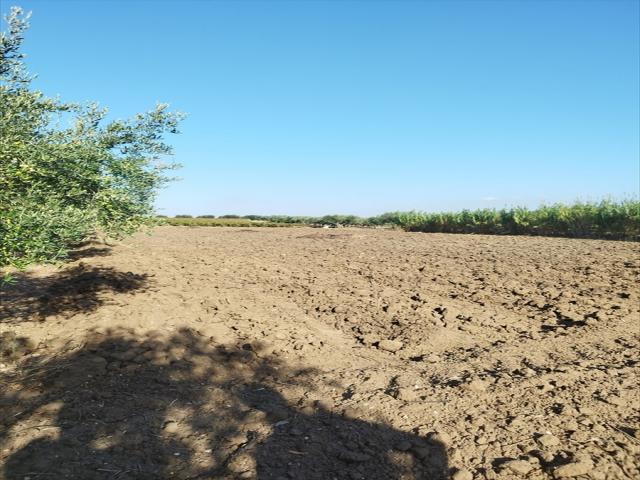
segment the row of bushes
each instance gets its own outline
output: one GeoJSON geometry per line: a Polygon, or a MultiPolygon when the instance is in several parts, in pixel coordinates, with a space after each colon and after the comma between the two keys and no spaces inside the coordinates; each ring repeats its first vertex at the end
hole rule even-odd
{"type": "Polygon", "coordinates": [[[293,226],[294,224],[281,223],[246,219],[247,218],[197,217],[196,218],[189,216],[178,216],[171,218],[165,217],[160,219],[162,223],[175,226],[191,226],[195,227],[206,226],[246,227],[282,227],[293,226]]]}
{"type": "Polygon", "coordinates": [[[186,215],[179,215],[167,221],[174,225],[242,225],[274,226],[324,224],[350,226],[395,226],[408,231],[421,232],[534,235],[640,240],[640,200],[624,200],[620,201],[604,200],[599,202],[579,202],[572,205],[556,204],[530,209],[520,207],[500,209],[463,210],[458,212],[432,213],[414,211],[410,212],[391,212],[372,217],[360,217],[352,215],[328,215],[320,217],[275,215],[271,216],[249,215],[241,217],[236,215],[226,215],[216,218],[212,215],[203,216],[196,218],[186,215]],[[180,223],[179,219],[188,221],[180,223]],[[221,219],[229,220],[224,223],[221,219]]]}
{"type": "MultiPolygon", "coordinates": [[[[243,217],[238,215],[223,215],[219,216],[213,215],[202,215],[196,216],[185,214],[179,214],[181,215],[176,215],[172,218],[179,219],[190,219],[194,218],[205,219],[214,219],[218,218],[223,219],[242,219],[240,218],[250,219],[251,215],[243,217]]],[[[169,218],[168,216],[164,215],[158,215],[159,218],[169,218]]]]}
{"type": "MultiPolygon", "coordinates": [[[[168,220],[173,224],[175,219],[214,219],[218,220],[222,219],[267,222],[282,224],[301,224],[305,225],[314,224],[338,224],[351,226],[368,224],[371,220],[370,218],[359,217],[354,215],[326,215],[321,217],[305,216],[269,215],[270,216],[258,215],[247,215],[243,216],[230,214],[217,216],[213,215],[204,215],[194,216],[186,214],[179,214],[168,220]]],[[[168,219],[169,217],[162,215],[158,215],[159,218],[168,219]]]]}

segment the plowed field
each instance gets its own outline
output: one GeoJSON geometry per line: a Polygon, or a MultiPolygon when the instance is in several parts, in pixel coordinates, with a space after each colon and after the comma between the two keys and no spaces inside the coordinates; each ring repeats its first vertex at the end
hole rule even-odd
{"type": "Polygon", "coordinates": [[[0,477],[11,479],[377,479],[640,478],[639,311],[640,248],[638,243],[529,237],[429,234],[367,229],[262,228],[258,229],[163,227],[115,246],[87,245],[64,267],[41,267],[24,273],[0,294],[0,329],[3,353],[0,366],[0,477]]]}

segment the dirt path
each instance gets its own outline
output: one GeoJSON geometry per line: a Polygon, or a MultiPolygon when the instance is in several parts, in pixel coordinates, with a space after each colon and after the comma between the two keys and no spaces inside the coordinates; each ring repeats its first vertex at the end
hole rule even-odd
{"type": "Polygon", "coordinates": [[[640,248],[638,244],[587,240],[423,234],[361,229],[257,229],[161,227],[150,236],[140,235],[111,249],[91,245],[64,269],[42,268],[27,272],[19,284],[0,293],[0,329],[4,354],[0,370],[0,479],[66,478],[127,479],[178,478],[338,479],[481,478],[640,478],[639,307],[640,248]]]}

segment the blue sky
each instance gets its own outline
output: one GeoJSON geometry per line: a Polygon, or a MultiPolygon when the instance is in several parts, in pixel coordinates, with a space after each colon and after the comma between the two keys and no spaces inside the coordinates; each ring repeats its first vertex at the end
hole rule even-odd
{"type": "MultiPolygon", "coordinates": [[[[367,215],[396,210],[442,210],[519,205],[639,195],[639,3],[635,1],[567,1],[329,2],[110,1],[14,1],[34,13],[25,46],[30,70],[39,75],[36,86],[48,94],[75,101],[99,100],[116,117],[126,117],[164,101],[189,114],[180,136],[172,137],[182,180],[161,191],[157,204],[161,214],[304,214],[351,213],[367,215]]],[[[4,0],[4,12],[12,4],[4,0]]]]}

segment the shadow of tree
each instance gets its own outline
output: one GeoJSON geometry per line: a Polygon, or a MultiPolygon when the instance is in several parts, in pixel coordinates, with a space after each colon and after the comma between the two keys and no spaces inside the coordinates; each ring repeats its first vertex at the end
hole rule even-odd
{"type": "Polygon", "coordinates": [[[0,396],[0,476],[9,479],[69,478],[96,479],[330,479],[428,479],[448,478],[447,456],[441,444],[376,423],[338,415],[318,405],[302,407],[286,400],[287,387],[314,389],[314,372],[292,368],[273,355],[266,354],[259,344],[222,344],[187,328],[171,335],[154,332],[142,339],[125,330],[91,334],[81,348],[44,357],[30,357],[14,371],[0,375],[4,389],[0,396]]]}
{"type": "Polygon", "coordinates": [[[135,274],[131,272],[122,272],[106,267],[87,267],[83,263],[45,277],[37,277],[27,273],[15,274],[15,282],[0,287],[0,322],[8,323],[29,320],[43,320],[52,315],[71,314],[95,310],[106,301],[106,293],[110,292],[125,293],[145,288],[148,284],[148,276],[144,274],[135,274]]]}
{"type": "Polygon", "coordinates": [[[107,256],[111,254],[111,248],[102,246],[93,246],[89,241],[85,244],[80,246],[74,250],[70,251],[67,256],[66,261],[74,261],[89,258],[102,257],[107,256]]]}

